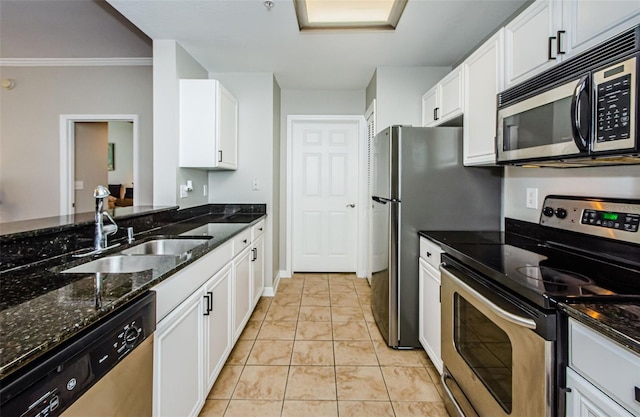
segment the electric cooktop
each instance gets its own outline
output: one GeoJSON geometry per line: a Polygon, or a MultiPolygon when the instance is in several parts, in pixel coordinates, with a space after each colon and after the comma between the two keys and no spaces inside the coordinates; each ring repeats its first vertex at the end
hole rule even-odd
{"type": "Polygon", "coordinates": [[[555,308],[555,303],[640,301],[640,240],[637,224],[640,219],[640,200],[621,200],[550,196],[545,201],[539,225],[511,220],[506,223],[506,233],[474,232],[437,232],[428,234],[448,247],[447,254],[542,308],[555,308]]]}

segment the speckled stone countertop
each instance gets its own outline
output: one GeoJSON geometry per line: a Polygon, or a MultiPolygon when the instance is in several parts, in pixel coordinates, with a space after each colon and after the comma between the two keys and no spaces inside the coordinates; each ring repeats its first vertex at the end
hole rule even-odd
{"type": "Polygon", "coordinates": [[[608,337],[618,343],[639,354],[640,354],[640,303],[608,304],[568,304],[560,303],[559,308],[568,315],[608,337]]]}
{"type": "Polygon", "coordinates": [[[38,358],[44,353],[58,346],[119,308],[141,295],[160,282],[192,263],[265,217],[266,205],[252,205],[253,210],[238,212],[232,215],[194,210],[184,213],[177,223],[167,223],[135,235],[136,240],[131,244],[124,242],[119,246],[97,256],[81,258],[73,257],[71,253],[55,257],[47,262],[43,260],[0,272],[0,379],[4,379],[38,358]],[[210,237],[182,258],[171,257],[154,269],[141,272],[112,274],[102,273],[61,273],[66,269],[98,258],[115,254],[127,248],[161,236],[165,238],[179,238],[189,236],[204,236],[210,237]],[[95,288],[101,288],[98,294],[95,288]],[[98,286],[97,279],[102,279],[98,286]]]}

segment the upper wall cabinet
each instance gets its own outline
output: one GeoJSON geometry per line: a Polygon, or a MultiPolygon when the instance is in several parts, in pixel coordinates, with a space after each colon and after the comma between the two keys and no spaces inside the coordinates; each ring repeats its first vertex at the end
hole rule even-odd
{"type": "Polygon", "coordinates": [[[464,165],[478,165],[495,164],[496,160],[495,146],[496,124],[496,113],[497,109],[496,96],[503,86],[503,53],[504,31],[502,28],[463,62],[465,86],[464,102],[463,145],[464,165]]]}
{"type": "Polygon", "coordinates": [[[238,136],[238,100],[216,80],[204,79],[182,79],[180,83],[180,153],[179,157],[180,167],[191,168],[237,170],[238,136]]]}
{"type": "Polygon", "coordinates": [[[590,0],[538,0],[505,26],[505,89],[529,78],[562,61],[595,45],[640,22],[640,2],[627,0],[596,1],[590,0]]]}
{"type": "Polygon", "coordinates": [[[446,76],[435,86],[422,96],[422,125],[426,127],[438,126],[463,114],[463,99],[464,95],[463,76],[463,66],[459,66],[446,76]]]}

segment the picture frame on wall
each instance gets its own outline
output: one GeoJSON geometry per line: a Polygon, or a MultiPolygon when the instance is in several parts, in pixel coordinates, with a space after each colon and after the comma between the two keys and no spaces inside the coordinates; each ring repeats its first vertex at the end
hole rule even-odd
{"type": "Polygon", "coordinates": [[[115,144],[113,143],[108,143],[108,154],[107,167],[108,171],[114,171],[115,167],[115,144]]]}

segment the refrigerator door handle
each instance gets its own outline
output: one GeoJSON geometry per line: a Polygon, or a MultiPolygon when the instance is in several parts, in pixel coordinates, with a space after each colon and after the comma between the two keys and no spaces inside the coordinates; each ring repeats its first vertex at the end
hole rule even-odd
{"type": "Polygon", "coordinates": [[[399,199],[395,198],[389,199],[382,197],[372,196],[372,200],[376,202],[381,204],[394,203],[399,203],[402,201],[399,199]]]}

